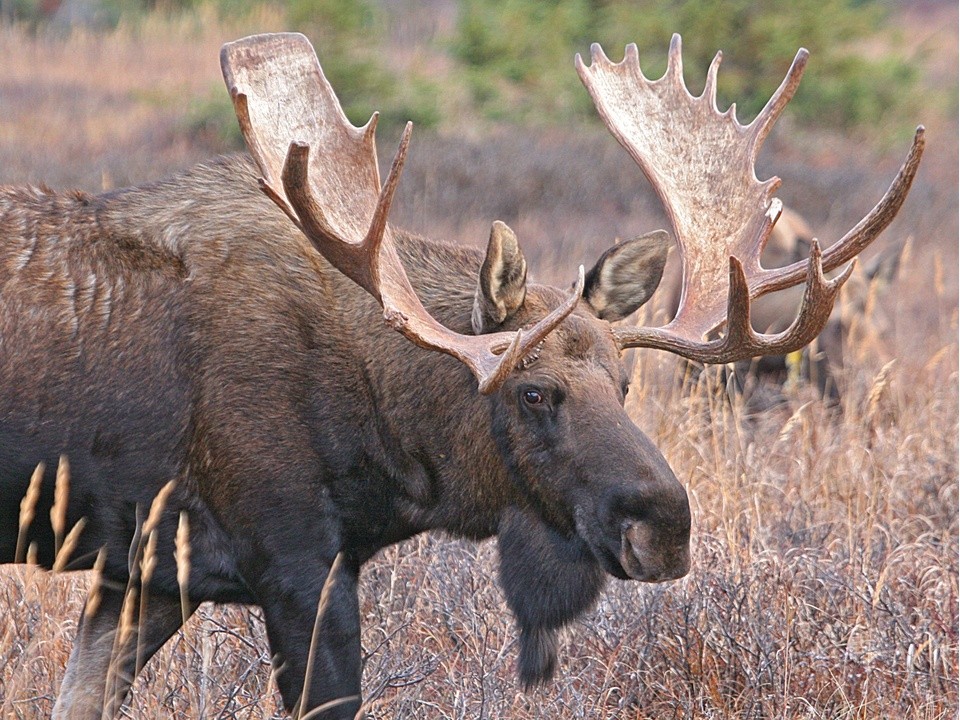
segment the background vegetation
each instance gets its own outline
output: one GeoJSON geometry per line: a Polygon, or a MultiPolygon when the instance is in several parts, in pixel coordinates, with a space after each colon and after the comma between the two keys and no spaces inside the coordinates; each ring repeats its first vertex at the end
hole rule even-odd
{"type": "MultiPolygon", "coordinates": [[[[673,31],[684,35],[688,78],[696,78],[695,93],[702,87],[702,71],[720,47],[726,55],[718,91],[722,107],[736,100],[742,118],[751,119],[776,87],[797,48],[806,46],[814,57],[791,115],[801,125],[827,125],[874,136],[879,125],[903,136],[920,103],[955,104],[955,89],[920,90],[916,56],[906,45],[891,0],[798,0],[788,3],[765,0],[648,0],[640,5],[632,0],[458,0],[451,28],[430,21],[430,13],[447,11],[437,2],[349,0],[4,0],[6,13],[41,32],[52,26],[110,29],[124,23],[138,23],[155,14],[184,15],[213,11],[220,17],[234,19],[267,10],[283,18],[285,27],[306,32],[318,49],[325,68],[340,91],[349,116],[359,122],[372,104],[380,108],[388,125],[412,119],[421,126],[451,125],[477,120],[545,125],[592,121],[595,115],[570,66],[574,53],[588,53],[590,43],[599,41],[616,60],[628,42],[638,43],[642,64],[650,78],[659,76],[665,66],[665,45],[673,31]],[[406,38],[422,61],[403,68],[401,83],[394,56],[368,40],[383,37],[399,17],[421,15],[420,30],[406,38]],[[443,57],[443,72],[431,61],[443,57]]],[[[208,103],[197,109],[233,132],[232,114],[228,105],[208,103]]]]}
{"type": "MultiPolygon", "coordinates": [[[[637,351],[628,409],[689,489],[694,515],[694,561],[689,577],[658,587],[612,582],[596,609],[567,632],[558,680],[533,693],[521,693],[513,677],[516,634],[494,577],[495,547],[426,535],[383,552],[367,565],[362,578],[367,709],[381,718],[662,718],[948,719],[958,710],[957,6],[954,2],[768,3],[645,3],[642,18],[624,3],[458,3],[448,0],[302,4],[117,4],[112,15],[86,10],[86,26],[71,20],[65,4],[57,8],[0,3],[21,20],[0,30],[0,181],[96,190],[153,180],[236,145],[218,66],[219,45],[250,32],[300,27],[309,31],[338,92],[360,122],[376,107],[425,113],[433,132],[416,132],[395,209],[396,223],[428,235],[479,245],[496,217],[513,224],[538,279],[567,284],[577,263],[590,263],[613,239],[663,226],[662,212],[632,162],[607,133],[587,119],[570,58],[596,38],[616,46],[636,39],[650,76],[662,69],[671,31],[682,31],[687,80],[696,92],[715,49],[725,50],[723,96],[743,107],[742,118],[774,88],[801,43],[813,52],[805,81],[760,158],[760,176],[781,175],[783,197],[828,244],[849,229],[882,194],[906,147],[901,137],[921,121],[928,127],[928,150],[910,199],[876,248],[908,243],[898,280],[884,295],[847,299],[848,320],[857,327],[847,341],[840,412],[829,410],[807,386],[771,389],[776,403],[760,412],[751,398],[728,397],[718,372],[709,371],[682,393],[674,358],[637,351]],[[835,108],[827,98],[851,93],[880,114],[835,108]],[[875,86],[872,65],[901,67],[875,86]]],[[[134,718],[280,718],[261,615],[256,609],[206,606],[153,661],[136,686],[127,715],[134,718]]],[[[0,569],[0,717],[48,718],[70,647],[89,576],[48,574],[23,567],[0,569]]],[[[397,128],[387,125],[380,146],[390,155],[397,128]]]]}
{"type": "Polygon", "coordinates": [[[631,0],[576,0],[572,2],[534,2],[530,0],[465,0],[454,47],[456,57],[468,68],[475,99],[482,112],[509,117],[517,115],[517,94],[530,100],[519,107],[522,119],[544,116],[554,122],[568,120],[571,115],[593,117],[592,107],[569,71],[569,56],[597,41],[618,61],[624,45],[635,41],[641,50],[641,65],[649,77],[659,77],[665,68],[663,39],[678,31],[684,37],[687,78],[696,77],[694,93],[702,88],[702,72],[719,48],[724,48],[725,60],[718,88],[722,108],[736,98],[742,117],[753,118],[782,79],[784,66],[800,46],[806,46],[818,60],[805,79],[805,91],[793,106],[794,117],[801,121],[854,127],[899,115],[908,104],[918,72],[897,52],[886,6],[877,2],[854,2],[850,0],[799,0],[787,4],[768,0],[709,0],[705,2],[652,1],[643,3],[641,12],[631,0]],[[863,42],[881,41],[886,49],[882,57],[871,58],[863,52],[863,42]]]}

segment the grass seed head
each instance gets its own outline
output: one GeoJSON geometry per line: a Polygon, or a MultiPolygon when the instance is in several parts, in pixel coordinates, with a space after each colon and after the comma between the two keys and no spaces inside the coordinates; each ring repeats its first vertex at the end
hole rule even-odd
{"type": "Polygon", "coordinates": [[[50,517],[56,540],[56,552],[60,551],[60,546],[66,530],[67,510],[70,486],[70,473],[69,462],[66,455],[60,455],[56,476],[54,502],[50,511],[50,517]]]}
{"type": "Polygon", "coordinates": [[[15,552],[15,559],[19,560],[23,557],[22,552],[26,534],[35,516],[36,505],[39,500],[42,480],[45,470],[45,463],[41,461],[34,470],[29,483],[27,491],[21,501],[18,522],[18,533],[17,546],[15,552]]]}
{"type": "Polygon", "coordinates": [[[156,527],[165,508],[170,495],[175,487],[176,481],[171,479],[161,489],[152,501],[148,515],[143,527],[143,533],[147,535],[151,534],[156,527]]]}
{"type": "Polygon", "coordinates": [[[80,518],[71,529],[64,540],[62,547],[58,551],[52,568],[54,572],[59,572],[66,569],[69,560],[75,549],[86,523],[86,518],[80,518]]]}

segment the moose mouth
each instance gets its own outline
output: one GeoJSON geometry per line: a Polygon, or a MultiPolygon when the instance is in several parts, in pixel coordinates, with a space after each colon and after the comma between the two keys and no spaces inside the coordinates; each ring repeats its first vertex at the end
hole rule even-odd
{"type": "Polygon", "coordinates": [[[577,512],[576,522],[577,530],[605,571],[618,579],[654,583],[678,579],[686,575],[689,570],[689,537],[687,533],[665,532],[652,528],[648,522],[637,520],[625,520],[618,529],[618,538],[608,537],[606,533],[591,532],[577,512]]]}
{"type": "Polygon", "coordinates": [[[682,542],[670,541],[675,538],[662,536],[671,533],[658,534],[648,523],[641,521],[625,523],[626,527],[621,529],[621,544],[618,562],[621,567],[630,578],[644,582],[660,582],[677,579],[686,575],[689,569],[689,542],[686,536],[682,542]]]}

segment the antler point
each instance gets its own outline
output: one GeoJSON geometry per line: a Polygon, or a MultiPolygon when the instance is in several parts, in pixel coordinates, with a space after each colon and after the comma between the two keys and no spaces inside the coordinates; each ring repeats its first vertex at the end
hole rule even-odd
{"type": "Polygon", "coordinates": [[[674,33],[671,39],[668,56],[668,65],[666,75],[671,77],[678,78],[681,84],[683,83],[682,72],[682,43],[680,34],[674,33]]]}
{"type": "Polygon", "coordinates": [[[703,92],[701,97],[705,98],[714,112],[718,112],[716,101],[717,82],[718,70],[722,60],[722,51],[718,51],[714,57],[708,69],[703,92]]]}
{"type": "Polygon", "coordinates": [[[388,325],[395,330],[401,331],[409,324],[409,318],[401,311],[391,307],[384,307],[383,318],[388,325]]]}
{"type": "Polygon", "coordinates": [[[592,43],[590,47],[591,53],[591,65],[596,64],[601,64],[603,63],[610,64],[610,60],[608,59],[599,43],[592,43]]]}
{"type": "Polygon", "coordinates": [[[836,292],[851,276],[857,264],[858,258],[854,257],[847,265],[841,273],[831,280],[828,284],[828,288],[832,291],[836,292]]]}

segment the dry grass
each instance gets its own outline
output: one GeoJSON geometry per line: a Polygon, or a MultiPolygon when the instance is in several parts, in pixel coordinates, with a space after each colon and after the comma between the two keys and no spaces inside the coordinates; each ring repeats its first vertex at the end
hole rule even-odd
{"type": "MultiPolygon", "coordinates": [[[[754,413],[744,399],[727,397],[719,371],[704,372],[687,392],[681,392],[676,361],[653,352],[637,353],[629,408],[638,425],[657,443],[690,493],[695,518],[693,567],[688,578],[659,587],[612,582],[597,608],[566,632],[558,680],[527,695],[514,682],[515,632],[494,577],[495,548],[426,535],[383,551],[363,571],[362,586],[367,709],[382,718],[902,718],[914,720],[957,717],[958,563],[957,135],[955,121],[936,119],[921,176],[905,208],[883,242],[914,238],[899,283],[871,309],[885,322],[862,317],[846,351],[841,412],[828,410],[806,387],[789,391],[767,412],[754,413]]],[[[64,40],[34,40],[9,29],[1,33],[0,179],[86,187],[148,179],[209,154],[210,146],[177,134],[184,103],[218,85],[218,44],[246,31],[217,24],[197,27],[174,48],[164,28],[64,40]]],[[[558,134],[550,137],[503,137],[465,144],[442,138],[416,138],[398,209],[402,225],[480,243],[492,218],[501,217],[515,224],[541,277],[566,282],[577,262],[590,262],[613,235],[643,231],[662,222],[652,198],[634,183],[637,173],[610,138],[558,134]]],[[[256,609],[204,606],[142,673],[125,714],[134,718],[282,718],[272,681],[262,617],[256,609]]],[[[49,717],[90,576],[51,575],[20,565],[0,570],[0,717],[49,717]]],[[[787,202],[801,210],[824,237],[832,240],[853,224],[882,192],[896,159],[860,157],[840,142],[809,158],[780,134],[771,139],[787,202]]]]}

